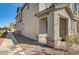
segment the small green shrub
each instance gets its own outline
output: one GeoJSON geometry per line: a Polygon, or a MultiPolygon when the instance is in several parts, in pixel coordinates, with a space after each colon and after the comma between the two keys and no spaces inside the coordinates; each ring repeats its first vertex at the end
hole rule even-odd
{"type": "Polygon", "coordinates": [[[74,45],[76,41],[75,40],[75,36],[74,35],[70,35],[70,37],[69,35],[67,39],[68,51],[70,52],[74,51],[72,47],[73,43],[74,45]]]}
{"type": "Polygon", "coordinates": [[[0,36],[2,36],[3,32],[4,31],[0,31],[0,36]]]}
{"type": "Polygon", "coordinates": [[[75,42],[75,36],[74,35],[70,35],[69,37],[68,35],[67,43],[70,48],[75,42]]]}

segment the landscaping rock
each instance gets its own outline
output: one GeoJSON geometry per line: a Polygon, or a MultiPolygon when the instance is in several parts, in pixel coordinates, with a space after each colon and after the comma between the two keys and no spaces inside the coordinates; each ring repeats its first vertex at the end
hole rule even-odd
{"type": "Polygon", "coordinates": [[[5,40],[1,43],[0,47],[9,47],[14,46],[14,44],[12,40],[10,39],[3,39],[5,40]]]}
{"type": "Polygon", "coordinates": [[[71,48],[74,50],[79,51],[79,45],[77,44],[73,44],[71,48]]]}
{"type": "Polygon", "coordinates": [[[25,54],[20,46],[16,45],[15,46],[9,47],[0,47],[0,55],[24,55],[25,54]]]}

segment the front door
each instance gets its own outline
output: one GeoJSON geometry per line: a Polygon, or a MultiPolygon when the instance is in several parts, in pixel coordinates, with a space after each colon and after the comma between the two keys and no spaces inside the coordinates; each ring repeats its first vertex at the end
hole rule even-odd
{"type": "Polygon", "coordinates": [[[67,35],[67,33],[68,29],[67,31],[68,27],[67,19],[61,18],[60,19],[60,37],[64,40],[66,39],[64,39],[67,35]]]}

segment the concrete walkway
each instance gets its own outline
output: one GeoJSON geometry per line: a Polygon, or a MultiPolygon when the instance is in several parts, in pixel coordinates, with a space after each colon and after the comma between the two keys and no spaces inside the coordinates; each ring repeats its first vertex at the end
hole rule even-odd
{"type": "Polygon", "coordinates": [[[12,32],[8,32],[6,37],[7,39],[11,39],[15,45],[16,44],[18,43],[12,32]]]}
{"type": "Polygon", "coordinates": [[[6,38],[5,37],[0,45],[0,55],[25,55],[24,51],[23,50],[18,43],[15,37],[12,32],[8,32],[6,38]]]}

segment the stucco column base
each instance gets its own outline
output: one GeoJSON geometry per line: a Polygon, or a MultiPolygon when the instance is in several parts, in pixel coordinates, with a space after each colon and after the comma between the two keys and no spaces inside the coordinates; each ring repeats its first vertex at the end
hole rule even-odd
{"type": "Polygon", "coordinates": [[[67,43],[63,41],[57,40],[55,40],[54,43],[54,48],[60,49],[67,50],[67,43]]]}
{"type": "Polygon", "coordinates": [[[45,45],[47,41],[46,40],[47,34],[39,34],[37,39],[38,39],[39,44],[40,43],[44,43],[45,45]]]}
{"type": "Polygon", "coordinates": [[[61,41],[57,40],[54,40],[54,48],[58,48],[59,46],[59,42],[61,41]]]}
{"type": "Polygon", "coordinates": [[[46,44],[51,47],[54,47],[54,39],[51,37],[47,37],[46,41],[47,39],[47,43],[46,44]]]}

